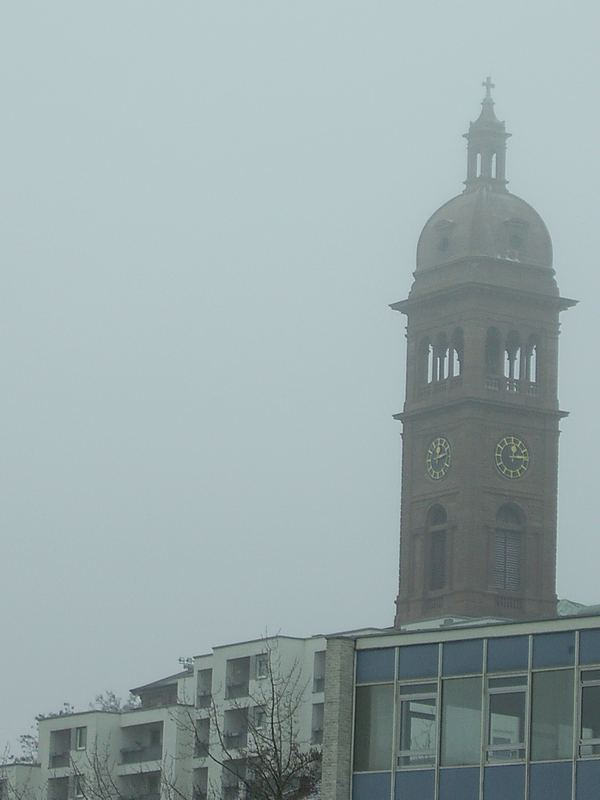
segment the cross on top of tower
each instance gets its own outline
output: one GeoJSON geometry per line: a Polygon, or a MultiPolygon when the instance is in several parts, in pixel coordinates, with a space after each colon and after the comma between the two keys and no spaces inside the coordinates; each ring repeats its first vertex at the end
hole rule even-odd
{"type": "Polygon", "coordinates": [[[496,87],[489,75],[482,84],[482,85],[486,90],[486,99],[491,99],[491,90],[496,87]]]}

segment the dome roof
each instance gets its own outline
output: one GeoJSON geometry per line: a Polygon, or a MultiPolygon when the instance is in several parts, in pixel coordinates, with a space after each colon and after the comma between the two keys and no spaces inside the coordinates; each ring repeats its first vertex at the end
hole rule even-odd
{"type": "Polygon", "coordinates": [[[469,257],[480,257],[504,260],[552,269],[552,247],[550,235],[540,215],[525,201],[488,181],[481,181],[447,202],[432,215],[423,229],[417,247],[417,270],[422,270],[469,257]]]}
{"type": "Polygon", "coordinates": [[[491,94],[494,85],[488,77],[484,83],[486,93],[478,119],[470,123],[469,131],[465,136],[468,142],[466,187],[464,192],[450,200],[433,214],[422,231],[417,248],[417,270],[421,271],[467,258],[481,258],[508,261],[552,270],[552,248],[550,236],[542,219],[530,205],[506,190],[506,142],[510,135],[506,132],[505,123],[497,119],[491,94]]]}

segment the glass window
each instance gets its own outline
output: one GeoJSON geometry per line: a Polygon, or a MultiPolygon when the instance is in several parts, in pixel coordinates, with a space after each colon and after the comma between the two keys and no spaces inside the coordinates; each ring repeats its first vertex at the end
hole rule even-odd
{"type": "Polygon", "coordinates": [[[561,632],[563,633],[542,634],[534,636],[533,645],[533,668],[560,666],[570,666],[574,664],[575,652],[575,637],[574,632],[561,632]]]}
{"type": "Polygon", "coordinates": [[[600,664],[600,630],[588,630],[580,632],[580,664],[600,664]]]}
{"type": "Polygon", "coordinates": [[[354,759],[354,771],[383,771],[391,767],[392,755],[393,712],[394,698],[393,685],[381,685],[356,688],[356,697],[354,759]]]}
{"type": "Polygon", "coordinates": [[[459,766],[479,764],[481,753],[481,724],[482,678],[464,678],[445,680],[443,685],[441,723],[442,729],[441,764],[445,766],[459,766]]]}
{"type": "Polygon", "coordinates": [[[529,644],[528,637],[522,636],[520,637],[504,637],[496,639],[489,639],[487,653],[487,668],[489,672],[498,672],[524,670],[528,668],[528,658],[529,644]]]}
{"type": "Polygon", "coordinates": [[[457,675],[473,673],[481,673],[483,668],[483,644],[482,640],[466,640],[468,641],[449,642],[444,644],[443,649],[443,675],[457,675]]]}
{"type": "Polygon", "coordinates": [[[506,761],[524,759],[525,755],[526,690],[526,676],[517,678],[493,679],[488,680],[488,721],[487,754],[488,761],[506,761]]]}
{"type": "Polygon", "coordinates": [[[435,677],[438,673],[438,654],[439,650],[437,644],[429,644],[425,645],[413,645],[399,648],[399,677],[403,679],[430,677],[435,677]]]}
{"type": "Polygon", "coordinates": [[[487,767],[484,774],[484,800],[517,800],[523,800],[525,792],[525,765],[499,765],[487,767]]]}
{"type": "Polygon", "coordinates": [[[581,673],[582,684],[581,695],[581,733],[580,756],[600,755],[600,676],[597,670],[585,671],[581,673]]]}
{"type": "Polygon", "coordinates": [[[576,793],[576,800],[597,800],[598,796],[598,786],[600,786],[600,761],[594,760],[589,761],[582,761],[577,764],[576,783],[577,788],[576,793]]]}
{"type": "Polygon", "coordinates": [[[400,691],[400,722],[398,766],[423,766],[433,764],[435,760],[437,735],[437,700],[435,684],[404,686],[400,691]]]}
{"type": "Polygon", "coordinates": [[[269,669],[270,659],[269,653],[262,653],[255,656],[255,679],[262,679],[267,677],[269,673],[269,669]]]}
{"type": "Polygon", "coordinates": [[[441,769],[439,776],[439,800],[479,800],[479,788],[480,772],[479,768],[460,768],[456,769],[441,769]]]}
{"type": "Polygon", "coordinates": [[[378,649],[358,651],[357,656],[356,683],[362,683],[388,682],[394,680],[395,658],[395,648],[387,648],[385,649],[378,649]]]}
{"type": "Polygon", "coordinates": [[[353,775],[352,788],[352,800],[389,800],[391,788],[391,772],[383,772],[385,773],[357,774],[353,775]]]}
{"type": "Polygon", "coordinates": [[[534,764],[530,765],[529,782],[529,800],[564,800],[572,797],[572,763],[556,762],[544,764],[534,764]]]}
{"type": "Polygon", "coordinates": [[[572,669],[535,673],[532,677],[532,702],[531,759],[537,761],[546,761],[573,758],[573,718],[574,710],[573,697],[574,675],[572,669]]]}
{"type": "Polygon", "coordinates": [[[81,750],[86,749],[87,735],[87,727],[77,727],[75,730],[75,743],[76,749],[81,750]]]}
{"type": "Polygon", "coordinates": [[[77,774],[73,778],[73,796],[76,798],[84,797],[85,793],[85,776],[77,774]]]}
{"type": "Polygon", "coordinates": [[[398,800],[433,800],[435,792],[435,776],[433,770],[411,770],[407,771],[401,771],[396,773],[395,791],[395,797],[398,800]]]}

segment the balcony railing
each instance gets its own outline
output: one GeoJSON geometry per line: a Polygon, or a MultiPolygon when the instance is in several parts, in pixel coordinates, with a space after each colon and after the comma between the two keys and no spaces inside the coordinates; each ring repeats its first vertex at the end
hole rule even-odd
{"type": "Polygon", "coordinates": [[[142,792],[138,793],[134,793],[127,796],[127,800],[160,800],[160,792],[147,792],[143,793],[142,792]]]}
{"type": "Polygon", "coordinates": [[[49,767],[52,768],[66,767],[69,766],[70,760],[70,755],[68,751],[63,753],[55,753],[50,755],[49,760],[49,767]]]}
{"type": "Polygon", "coordinates": [[[487,375],[485,382],[485,388],[490,391],[503,391],[512,394],[525,394],[531,397],[538,397],[538,383],[502,376],[487,375]]]}
{"type": "Polygon", "coordinates": [[[199,708],[206,708],[210,707],[212,699],[212,694],[210,690],[203,690],[198,692],[197,697],[196,706],[199,708]]]}
{"type": "Polygon", "coordinates": [[[226,684],[226,698],[237,698],[247,696],[249,692],[249,680],[241,681],[232,680],[226,684]]]}
{"type": "Polygon", "coordinates": [[[120,751],[122,764],[128,764],[158,760],[162,759],[162,745],[152,745],[147,747],[141,746],[122,747],[120,751]]]}
{"type": "Polygon", "coordinates": [[[203,757],[208,755],[209,749],[209,745],[208,741],[196,740],[194,747],[194,752],[195,756],[199,757],[203,757]]]}
{"type": "Polygon", "coordinates": [[[247,746],[248,735],[247,731],[228,731],[230,732],[225,732],[223,737],[225,744],[229,748],[238,748],[247,746]]]}

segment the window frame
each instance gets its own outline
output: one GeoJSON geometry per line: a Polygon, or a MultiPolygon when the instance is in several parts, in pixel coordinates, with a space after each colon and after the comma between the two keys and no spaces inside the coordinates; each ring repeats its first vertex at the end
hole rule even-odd
{"type": "Polygon", "coordinates": [[[577,702],[578,719],[576,720],[577,732],[577,758],[584,759],[591,759],[600,757],[600,737],[596,737],[587,739],[583,739],[583,706],[584,692],[585,688],[596,687],[600,687],[600,667],[595,668],[592,664],[579,669],[578,693],[577,702]],[[585,673],[593,673],[597,673],[597,678],[585,680],[585,673]],[[589,753],[585,754],[583,751],[584,747],[595,748],[596,752],[589,753]]]}
{"type": "Polygon", "coordinates": [[[77,726],[75,729],[75,750],[82,751],[87,749],[87,726],[77,726]]]}
{"type": "Polygon", "coordinates": [[[421,681],[417,683],[399,683],[396,692],[396,700],[397,718],[395,728],[396,735],[395,760],[396,769],[424,769],[435,768],[438,762],[440,731],[440,692],[439,679],[432,681],[421,681]],[[433,709],[434,709],[433,720],[434,727],[433,734],[434,743],[432,749],[417,751],[412,749],[406,750],[401,749],[404,718],[405,714],[404,705],[411,702],[429,700],[434,700],[433,709]],[[404,759],[410,759],[415,758],[414,763],[404,761],[404,759]],[[426,690],[419,691],[419,687],[432,687],[426,690]]]}
{"type": "Polygon", "coordinates": [[[485,727],[483,744],[484,765],[523,763],[528,761],[529,755],[531,719],[531,690],[528,671],[501,675],[485,675],[485,706],[484,721],[485,727]],[[522,694],[524,699],[523,712],[523,739],[515,745],[500,744],[496,745],[490,743],[491,733],[491,697],[506,694],[518,694],[522,694]],[[509,752],[514,751],[517,755],[504,758],[494,757],[495,753],[509,752]],[[522,679],[521,683],[511,685],[507,682],[522,679]],[[490,686],[491,681],[497,682],[496,686],[490,686]],[[500,682],[505,681],[504,687],[500,682]],[[518,754],[522,752],[522,757],[518,754]]]}

